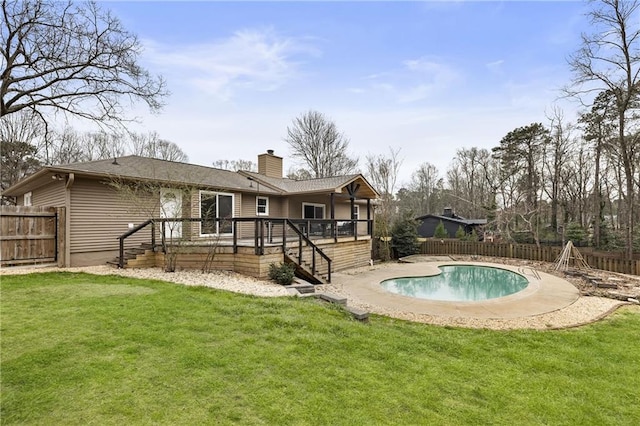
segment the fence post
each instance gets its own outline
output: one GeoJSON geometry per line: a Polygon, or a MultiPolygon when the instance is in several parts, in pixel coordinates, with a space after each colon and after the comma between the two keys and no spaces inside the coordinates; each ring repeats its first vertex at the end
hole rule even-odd
{"type": "Polygon", "coordinates": [[[57,263],[58,267],[65,267],[66,246],[67,242],[66,241],[66,207],[57,207],[56,210],[56,216],[57,220],[56,229],[56,240],[57,263]]]}

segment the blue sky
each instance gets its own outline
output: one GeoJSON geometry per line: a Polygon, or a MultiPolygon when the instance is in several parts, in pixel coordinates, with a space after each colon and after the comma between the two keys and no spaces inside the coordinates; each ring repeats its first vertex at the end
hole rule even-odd
{"type": "Polygon", "coordinates": [[[434,164],[443,175],[458,149],[465,147],[493,148],[509,130],[535,122],[545,122],[555,102],[571,118],[578,106],[559,99],[559,88],[571,78],[566,58],[579,47],[581,33],[586,27],[586,3],[576,1],[556,2],[479,1],[432,2],[139,2],[104,2],[143,43],[142,65],[166,78],[171,94],[161,115],[151,116],[141,107],[134,112],[143,120],[134,130],[142,132],[154,131],[183,148],[193,163],[208,165],[219,159],[235,160],[240,158],[255,161],[258,154],[270,148],[285,158],[285,169],[293,166],[284,137],[293,119],[312,108],[331,118],[350,140],[350,154],[359,157],[363,168],[366,155],[388,154],[389,148],[399,149],[403,164],[399,183],[406,182],[422,162],[434,164]]]}

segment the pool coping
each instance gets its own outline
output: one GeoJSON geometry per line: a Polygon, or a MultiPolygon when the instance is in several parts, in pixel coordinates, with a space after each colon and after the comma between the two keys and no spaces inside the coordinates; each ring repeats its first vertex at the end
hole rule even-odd
{"type": "Polygon", "coordinates": [[[515,266],[485,262],[473,262],[449,260],[440,260],[428,262],[386,264],[383,268],[375,268],[353,275],[334,273],[333,284],[340,286],[347,295],[364,303],[387,309],[429,315],[447,317],[489,319],[509,319],[539,315],[562,309],[574,303],[580,296],[578,289],[569,282],[563,279],[526,266],[515,266]],[[461,302],[420,299],[393,293],[385,290],[379,283],[385,280],[399,277],[433,275],[439,273],[438,267],[442,265],[464,265],[462,264],[492,267],[508,270],[522,275],[529,281],[529,285],[520,292],[504,297],[482,301],[467,301],[461,302]]]}

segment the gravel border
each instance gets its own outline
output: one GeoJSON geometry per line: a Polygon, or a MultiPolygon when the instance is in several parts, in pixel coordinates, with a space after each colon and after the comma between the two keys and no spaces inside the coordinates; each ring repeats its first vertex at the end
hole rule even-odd
{"type": "MultiPolygon", "coordinates": [[[[318,292],[326,292],[340,296],[347,297],[349,306],[397,319],[443,326],[451,326],[500,330],[521,329],[559,329],[576,327],[594,322],[604,318],[621,306],[628,305],[628,303],[608,298],[591,296],[582,296],[566,308],[540,315],[507,319],[487,319],[444,317],[385,309],[377,306],[369,305],[352,297],[342,285],[328,284],[315,287],[318,292]]],[[[62,268],[44,266],[32,267],[0,268],[0,275],[9,275],[39,272],[83,272],[99,275],[116,275],[126,277],[159,280],[192,286],[202,286],[244,294],[265,297],[280,297],[291,296],[289,290],[282,286],[271,282],[227,271],[215,271],[204,274],[198,271],[180,271],[168,273],[159,268],[137,268],[118,269],[105,265],[86,267],[62,268]]],[[[364,270],[386,267],[382,264],[348,271],[347,275],[360,273],[364,270]]],[[[640,312],[640,306],[629,307],[640,312]]]]}
{"type": "MultiPolygon", "coordinates": [[[[349,306],[398,319],[444,326],[455,326],[469,328],[477,328],[498,330],[527,329],[545,330],[570,328],[588,324],[604,318],[620,307],[630,303],[605,297],[589,296],[581,296],[573,303],[565,308],[543,314],[516,318],[502,319],[498,318],[494,319],[438,316],[384,308],[366,303],[353,297],[348,290],[348,284],[330,284],[322,286],[322,290],[347,298],[349,306]]],[[[345,275],[357,275],[373,270],[388,267],[396,263],[383,263],[377,265],[340,272],[345,275]]],[[[640,310],[640,306],[634,306],[630,308],[640,310]]],[[[340,281],[348,283],[348,279],[340,281]]]]}
{"type": "Polygon", "coordinates": [[[265,297],[279,297],[291,295],[287,289],[280,285],[266,280],[262,280],[228,271],[213,271],[209,273],[203,273],[199,271],[179,271],[168,273],[159,268],[131,268],[119,269],[106,265],[95,266],[62,268],[52,267],[36,267],[0,268],[0,275],[21,274],[40,272],[82,272],[99,275],[115,275],[126,277],[158,280],[191,286],[201,286],[250,295],[265,297]]]}

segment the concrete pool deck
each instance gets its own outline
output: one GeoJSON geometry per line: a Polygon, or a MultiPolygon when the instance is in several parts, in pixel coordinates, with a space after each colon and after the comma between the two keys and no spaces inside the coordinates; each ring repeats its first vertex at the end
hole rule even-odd
{"type": "Polygon", "coordinates": [[[535,316],[563,309],[577,301],[580,296],[578,289],[566,280],[525,266],[514,266],[481,262],[461,262],[449,260],[450,261],[438,261],[388,264],[381,268],[374,268],[359,271],[355,274],[334,273],[332,285],[341,289],[344,294],[365,304],[378,307],[384,310],[409,312],[416,315],[426,315],[444,317],[487,319],[508,319],[535,316]],[[502,268],[521,274],[529,281],[529,285],[522,291],[508,296],[484,301],[464,302],[440,301],[415,298],[396,294],[386,291],[379,283],[390,278],[426,276],[440,274],[439,265],[462,264],[502,268]]]}

